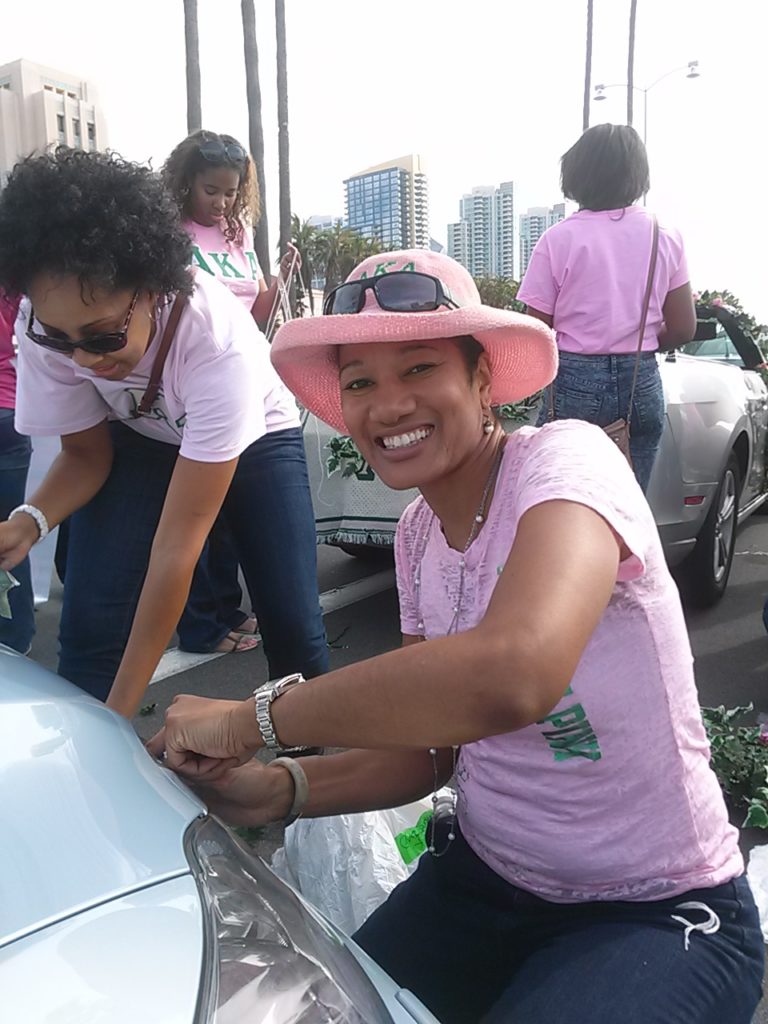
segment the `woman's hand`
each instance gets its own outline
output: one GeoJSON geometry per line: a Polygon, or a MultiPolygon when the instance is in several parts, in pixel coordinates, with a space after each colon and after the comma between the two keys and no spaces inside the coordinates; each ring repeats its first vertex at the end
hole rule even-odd
{"type": "Polygon", "coordinates": [[[279,268],[279,275],[281,280],[285,282],[289,281],[292,270],[296,272],[301,268],[302,263],[301,256],[297,248],[289,241],[286,253],[281,257],[279,268]]]}
{"type": "Polygon", "coordinates": [[[284,818],[288,815],[294,799],[294,784],[290,773],[283,767],[267,767],[252,759],[247,765],[227,770],[218,780],[204,783],[187,780],[191,787],[212,812],[231,825],[258,827],[284,818]]]}
{"type": "Polygon", "coordinates": [[[159,758],[163,758],[168,766],[187,779],[208,782],[220,779],[229,770],[250,760],[256,750],[263,745],[255,716],[254,702],[252,698],[242,701],[216,700],[187,695],[177,695],[166,713],[165,727],[147,743],[148,750],[159,758]]]}
{"type": "Polygon", "coordinates": [[[0,523],[0,568],[9,571],[13,569],[22,562],[39,538],[40,532],[35,519],[26,514],[19,514],[10,520],[0,523]]]}

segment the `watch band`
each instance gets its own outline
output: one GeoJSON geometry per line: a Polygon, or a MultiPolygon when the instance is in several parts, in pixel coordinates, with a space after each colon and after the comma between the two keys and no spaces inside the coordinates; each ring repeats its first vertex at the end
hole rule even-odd
{"type": "Polygon", "coordinates": [[[306,774],[298,761],[287,757],[277,757],[269,765],[278,765],[288,770],[292,777],[294,786],[294,798],[287,816],[280,822],[285,828],[299,818],[309,798],[309,786],[306,774]]]}
{"type": "Polygon", "coordinates": [[[8,516],[9,521],[17,515],[23,513],[29,515],[35,522],[39,531],[39,536],[36,543],[42,541],[48,536],[49,528],[47,519],[43,512],[35,506],[28,504],[22,504],[12,510],[8,516]]]}
{"type": "Polygon", "coordinates": [[[290,688],[305,682],[304,676],[300,673],[295,673],[268,684],[264,687],[254,691],[255,709],[256,720],[264,745],[269,749],[277,751],[307,749],[304,747],[284,747],[277,736],[271,714],[271,705],[273,701],[284,694],[290,688]]]}

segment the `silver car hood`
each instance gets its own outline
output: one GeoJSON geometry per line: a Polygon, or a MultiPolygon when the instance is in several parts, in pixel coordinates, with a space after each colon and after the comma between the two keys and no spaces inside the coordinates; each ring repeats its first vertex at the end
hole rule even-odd
{"type": "Polygon", "coordinates": [[[175,777],[152,760],[128,722],[80,690],[20,656],[0,647],[0,946],[85,909],[189,872],[182,839],[190,823],[206,809],[175,777]],[[141,807],[142,815],[131,813],[141,807]]]}

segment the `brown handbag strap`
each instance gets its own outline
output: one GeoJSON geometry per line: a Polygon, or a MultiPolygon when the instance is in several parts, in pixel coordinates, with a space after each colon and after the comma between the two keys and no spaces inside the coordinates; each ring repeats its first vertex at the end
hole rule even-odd
{"type": "Polygon", "coordinates": [[[148,385],[137,409],[136,416],[148,415],[151,411],[158,394],[164,366],[182,314],[188,300],[188,295],[179,293],[175,300],[154,359],[148,385]]]}
{"type": "Polygon", "coordinates": [[[642,349],[657,261],[659,230],[658,221],[654,213],[652,217],[653,232],[651,252],[638,338],[637,350],[631,388],[628,411],[626,418],[627,423],[631,422],[631,417],[642,349]]]}

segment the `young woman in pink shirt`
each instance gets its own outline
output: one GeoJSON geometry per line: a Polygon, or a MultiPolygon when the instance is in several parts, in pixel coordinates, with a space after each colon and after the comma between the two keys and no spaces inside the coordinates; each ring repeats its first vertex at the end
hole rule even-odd
{"type": "MultiPolygon", "coordinates": [[[[277,295],[278,277],[287,277],[295,258],[292,245],[268,289],[255,254],[252,226],[261,214],[255,166],[246,150],[232,136],[200,130],[187,137],[172,151],[163,169],[164,180],[180,209],[184,225],[193,242],[193,267],[218,279],[249,312],[261,330],[266,327],[277,295]]],[[[195,572],[189,598],[177,629],[181,649],[196,652],[244,652],[256,646],[257,619],[241,610],[242,593],[239,583],[237,558],[230,531],[223,517],[217,518],[195,572]]]]}
{"type": "MultiPolygon", "coordinates": [[[[555,329],[561,362],[552,395],[547,391],[539,420],[571,418],[585,420],[603,427],[628,416],[643,306],[653,247],[654,219],[645,207],[635,205],[649,189],[649,168],[644,145],[632,127],[603,124],[589,128],[562,158],[561,180],[564,196],[579,203],[579,211],[547,230],[537,243],[517,295],[531,314],[555,329]]],[[[689,342],[695,334],[696,316],[681,235],[676,230],[659,224],[657,252],[630,421],[632,466],[644,492],[647,488],[664,425],[664,396],[655,353],[689,342]]]]}
{"type": "Polygon", "coordinates": [[[242,703],[178,696],[150,749],[199,787],[210,808],[232,822],[255,825],[303,814],[321,816],[406,804],[455,779],[457,801],[437,808],[417,870],[363,926],[354,938],[400,984],[422,1000],[442,1024],[547,1024],[571,1020],[602,1024],[749,1024],[761,994],[763,939],[733,827],[709,759],[683,614],[651,514],[627,462],[601,429],[582,422],[558,422],[505,435],[491,407],[531,395],[551,382],[558,366],[553,333],[537,319],[483,306],[469,273],[446,256],[413,249],[368,258],[326,300],[324,316],[283,325],[273,342],[272,361],[301,403],[336,429],[350,434],[380,478],[395,489],[420,488],[398,526],[395,550],[403,648],[333,672],[306,686],[296,675],[281,679],[242,703]],[[300,744],[354,748],[338,755],[263,765],[251,757],[256,750],[300,744]]]}

